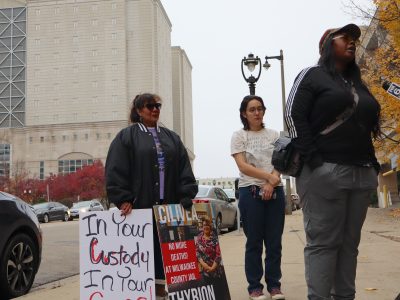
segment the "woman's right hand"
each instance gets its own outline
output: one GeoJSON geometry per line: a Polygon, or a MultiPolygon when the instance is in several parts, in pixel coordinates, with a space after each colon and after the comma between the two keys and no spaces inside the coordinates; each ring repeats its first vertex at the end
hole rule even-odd
{"type": "Polygon", "coordinates": [[[269,184],[273,186],[274,187],[278,185],[281,181],[280,177],[274,174],[269,174],[268,179],[267,179],[269,184]]]}
{"type": "Polygon", "coordinates": [[[130,214],[132,212],[133,208],[133,207],[131,202],[123,202],[120,207],[121,215],[121,216],[125,216],[130,214]]]}

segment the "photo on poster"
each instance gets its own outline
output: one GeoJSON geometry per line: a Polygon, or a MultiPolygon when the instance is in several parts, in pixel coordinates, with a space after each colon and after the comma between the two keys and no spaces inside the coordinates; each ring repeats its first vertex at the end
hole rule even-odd
{"type": "Polygon", "coordinates": [[[182,299],[189,300],[194,299],[203,300],[230,300],[230,296],[221,256],[217,233],[212,223],[212,209],[211,205],[202,203],[200,206],[194,205],[191,210],[186,210],[179,204],[154,206],[156,225],[158,230],[162,253],[167,286],[169,295],[169,300],[175,300],[182,299]]]}
{"type": "Polygon", "coordinates": [[[108,211],[85,212],[80,215],[79,224],[80,270],[80,299],[155,299],[154,258],[152,209],[138,209],[126,216],[121,216],[120,210],[108,211]]]}

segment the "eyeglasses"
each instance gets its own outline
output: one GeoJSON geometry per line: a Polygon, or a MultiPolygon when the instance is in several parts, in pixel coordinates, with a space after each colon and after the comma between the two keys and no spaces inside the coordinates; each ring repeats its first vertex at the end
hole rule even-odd
{"type": "Polygon", "coordinates": [[[252,114],[257,113],[255,112],[264,113],[265,111],[265,109],[264,108],[260,106],[261,107],[252,107],[247,110],[247,112],[248,112],[252,114]]]}
{"type": "Polygon", "coordinates": [[[161,103],[147,103],[146,105],[145,103],[145,107],[149,110],[151,111],[154,110],[155,107],[157,110],[160,110],[162,105],[161,103]]]}
{"type": "Polygon", "coordinates": [[[346,34],[341,34],[336,36],[335,36],[331,39],[334,40],[339,39],[343,39],[344,41],[348,43],[353,42],[354,42],[357,47],[360,43],[360,40],[359,39],[355,39],[351,36],[346,34]]]}

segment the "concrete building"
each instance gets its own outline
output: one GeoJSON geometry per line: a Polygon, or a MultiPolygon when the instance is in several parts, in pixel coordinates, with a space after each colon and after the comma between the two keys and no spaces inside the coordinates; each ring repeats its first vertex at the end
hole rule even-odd
{"type": "Polygon", "coordinates": [[[234,177],[221,177],[219,178],[205,178],[197,179],[199,185],[211,185],[219,187],[223,189],[235,189],[235,180],[238,178],[234,177]]]}
{"type": "Polygon", "coordinates": [[[180,135],[188,150],[191,160],[194,161],[191,92],[191,64],[184,51],[178,47],[171,47],[171,23],[160,1],[154,0],[1,0],[0,5],[0,174],[25,169],[33,176],[43,178],[52,173],[69,173],[97,159],[105,161],[109,144],[120,129],[127,126],[131,101],[136,94],[144,92],[154,92],[161,96],[163,104],[160,120],[163,126],[173,129],[180,135]]]}

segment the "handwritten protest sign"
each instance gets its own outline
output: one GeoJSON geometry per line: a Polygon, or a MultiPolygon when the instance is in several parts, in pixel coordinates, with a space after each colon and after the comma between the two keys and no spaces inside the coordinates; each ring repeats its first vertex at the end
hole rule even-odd
{"type": "MultiPolygon", "coordinates": [[[[160,241],[167,284],[168,286],[169,300],[216,300],[230,300],[230,296],[222,263],[217,235],[213,235],[205,244],[197,243],[203,239],[202,226],[203,220],[198,217],[194,205],[191,210],[185,210],[180,204],[173,204],[167,205],[154,206],[154,212],[160,241]],[[209,260],[208,256],[215,260],[215,265],[209,262],[211,267],[205,272],[203,267],[207,267],[205,260],[209,260]],[[209,244],[211,248],[203,247],[209,244]],[[202,250],[207,251],[202,254],[202,250]]],[[[207,212],[201,211],[203,216],[207,213],[211,214],[211,207],[207,207],[207,212]]]]}
{"type": "Polygon", "coordinates": [[[99,212],[89,212],[81,214],[79,224],[80,246],[80,300],[110,299],[117,300],[146,300],[155,299],[154,262],[152,212],[150,208],[142,210],[134,210],[129,216],[121,216],[119,210],[99,212]]]}

